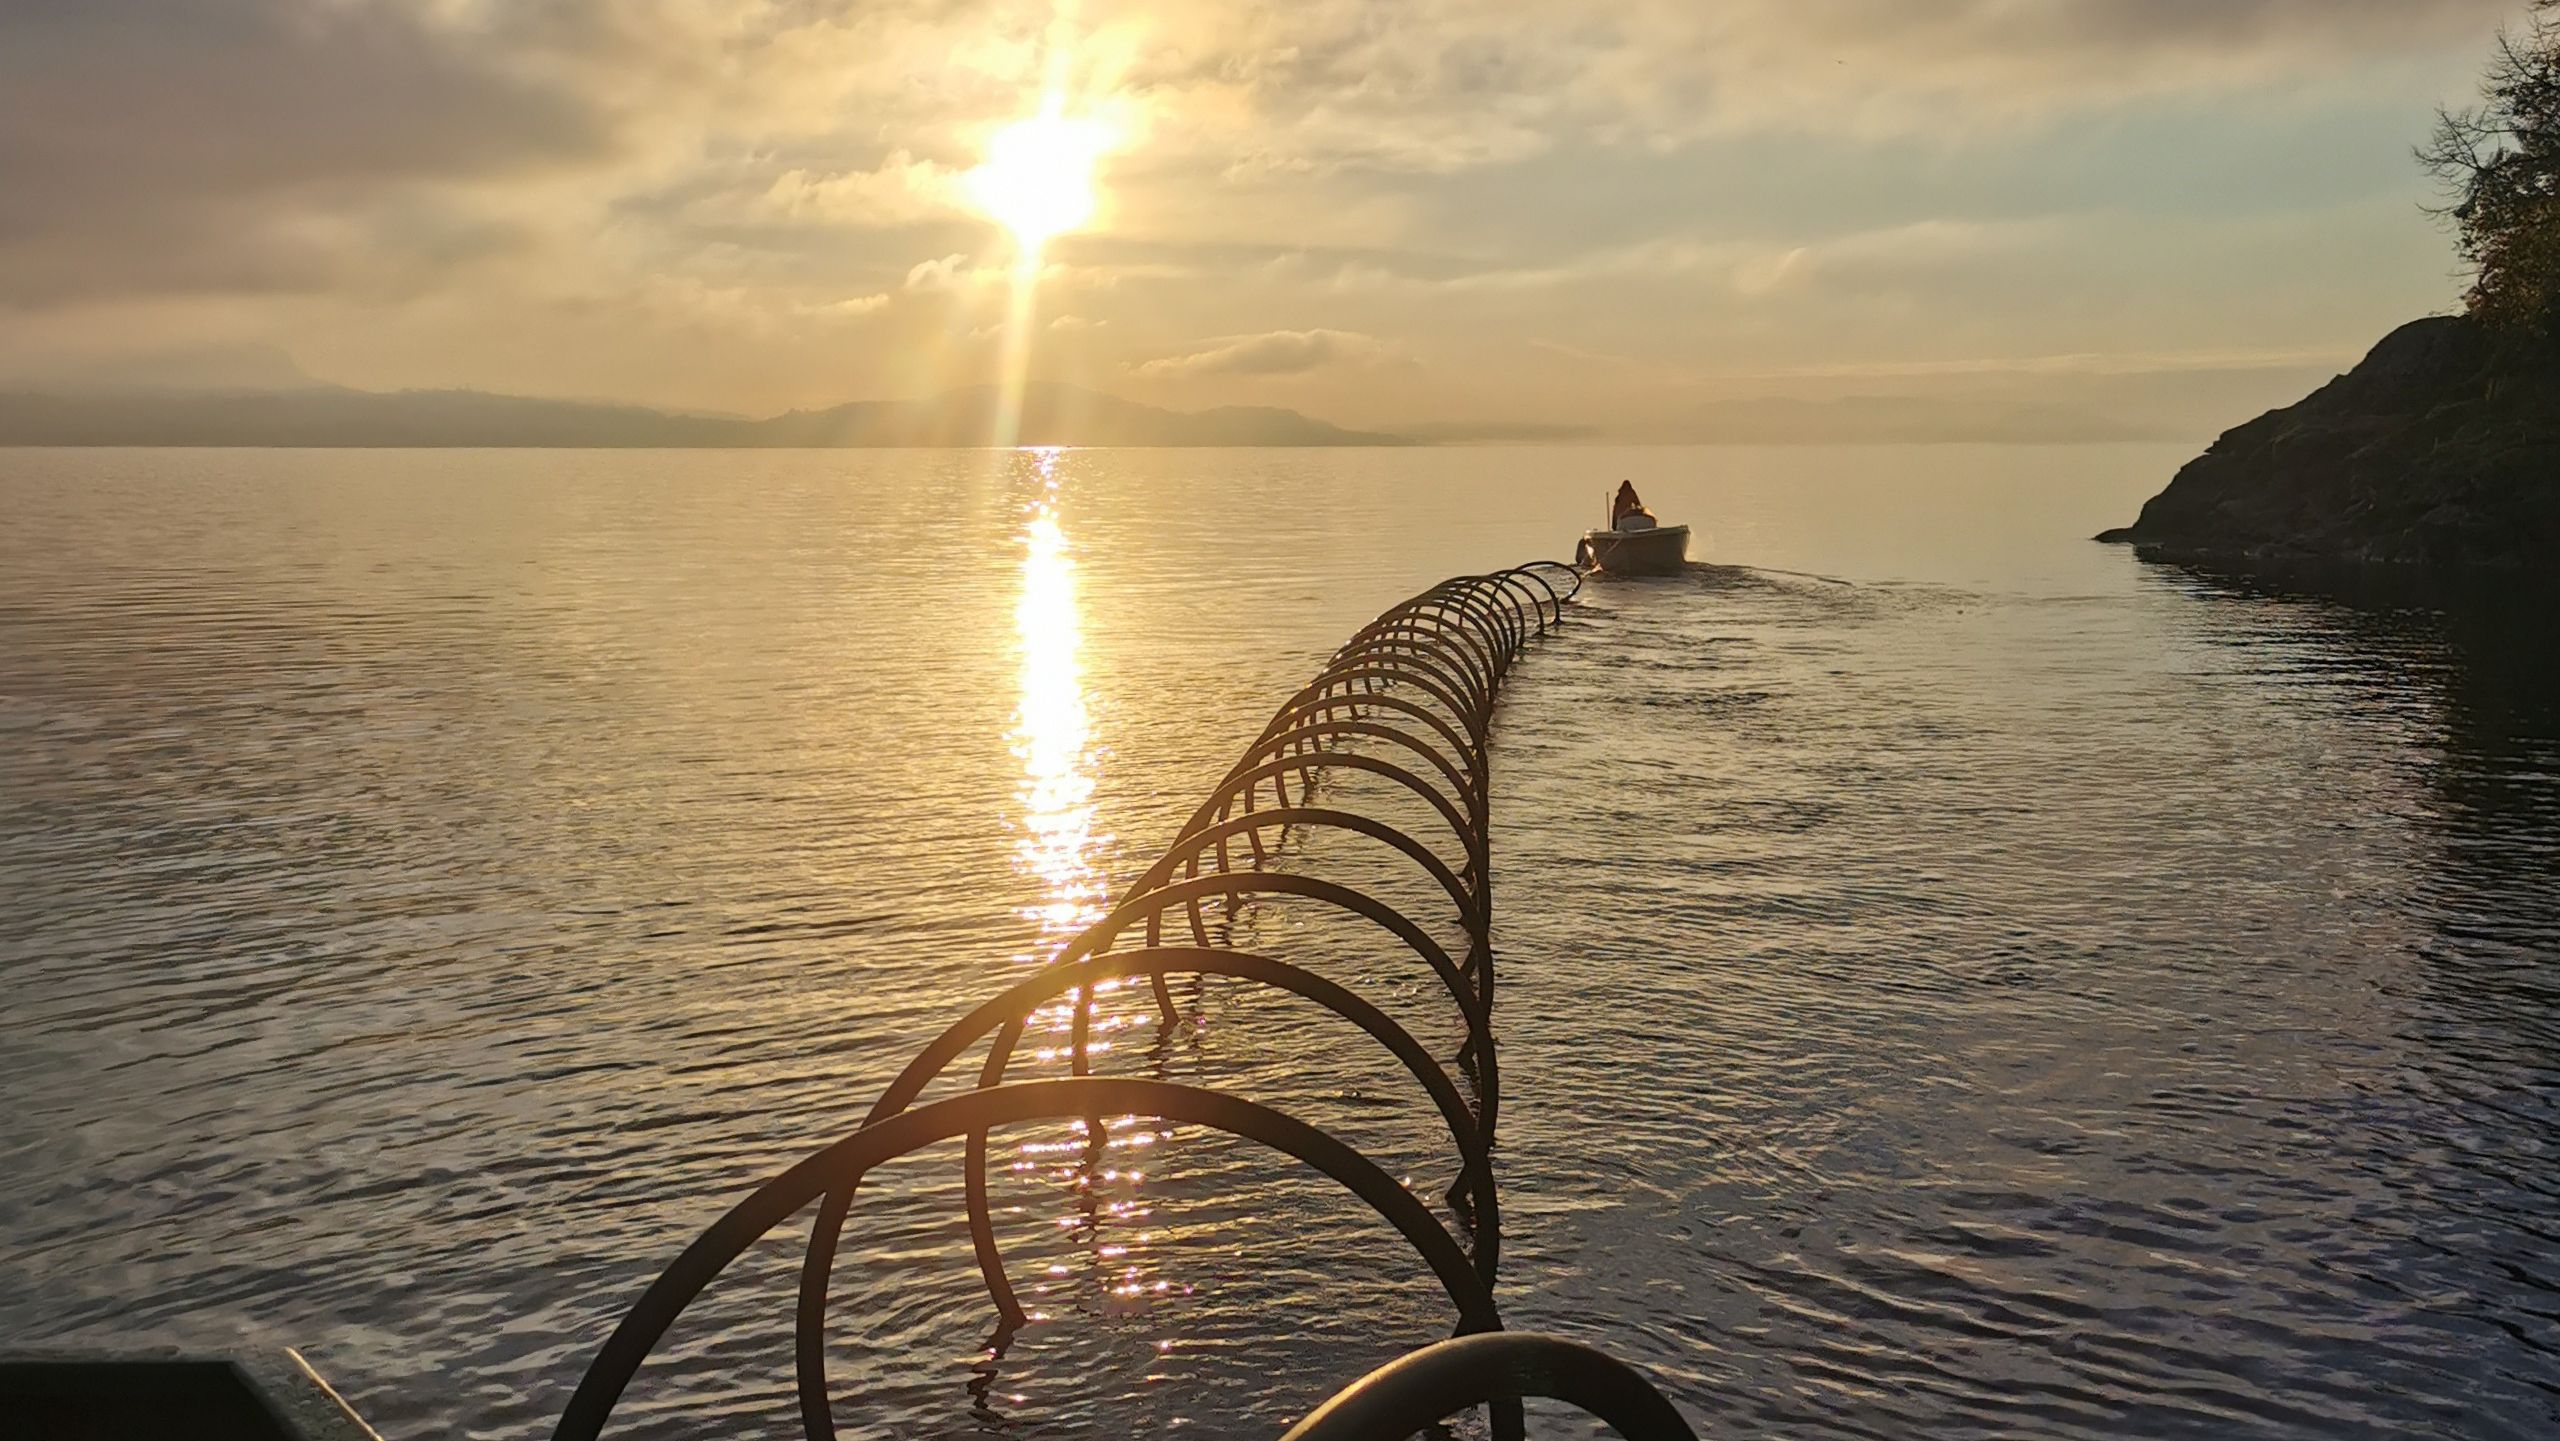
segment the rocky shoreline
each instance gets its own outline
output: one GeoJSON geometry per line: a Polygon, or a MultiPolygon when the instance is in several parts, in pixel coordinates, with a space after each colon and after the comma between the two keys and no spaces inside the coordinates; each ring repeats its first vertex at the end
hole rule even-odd
{"type": "Polygon", "coordinates": [[[2308,561],[2463,569],[2544,567],[2560,545],[2560,356],[2520,354],[2468,317],[2435,317],[2396,329],[2353,369],[2294,405],[2268,413],[2227,432],[2147,503],[2133,525],[2100,533],[2099,541],[2130,543],[2162,558],[2261,562],[2308,561]]]}

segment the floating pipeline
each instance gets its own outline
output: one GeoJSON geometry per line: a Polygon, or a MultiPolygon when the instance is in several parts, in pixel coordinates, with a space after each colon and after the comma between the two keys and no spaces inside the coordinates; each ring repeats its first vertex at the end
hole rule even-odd
{"type": "Polygon", "coordinates": [[[765,1182],[704,1232],[640,1296],[590,1363],[557,1426],[554,1441],[595,1441],[629,1380],[687,1305],[748,1246],[814,1203],[816,1209],[797,1297],[795,1351],[799,1405],[807,1441],[834,1441],[835,1427],[824,1352],[827,1294],[844,1225],[861,1181],[873,1167],[944,1139],[965,1138],[966,1206],[976,1259],[998,1318],[997,1346],[1027,1320],[995,1238],[987,1181],[989,1131],[1032,1121],[1084,1121],[1089,1149],[1104,1141],[1104,1114],[1138,1115],[1223,1130],[1283,1152],[1352,1191],[1401,1235],[1441,1286],[1456,1316],[1453,1339],[1420,1349],[1352,1383],[1286,1433],[1297,1441],[1401,1437],[1455,1411],[1489,1404],[1496,1437],[1521,1435],[1521,1397],[1557,1398],[1591,1413],[1637,1441],[1693,1441],[1678,1413],[1641,1375],[1588,1346],[1504,1331],[1491,1289],[1499,1254],[1499,1199],[1490,1162],[1501,1096],[1493,1022],[1487,739],[1499,688],[1528,643],[1561,623],[1582,578],[1571,566],[1540,561],[1491,574],[1452,578],[1382,613],[1348,640],[1308,684],[1290,697],[1156,859],[1099,920],[1067,941],[1047,965],[957,1019],[906,1066],[855,1131],[765,1182]],[[1445,1196],[1456,1230],[1369,1158],[1318,1128],[1257,1103],[1201,1087],[1089,1074],[1093,997],[1101,981],[1146,978],[1164,1023],[1179,1022],[1168,976],[1224,976],[1292,993],[1359,1027],[1410,1071],[1446,1124],[1457,1169],[1445,1196]],[[1222,946],[1203,908],[1268,895],[1302,896],[1362,918],[1428,964],[1466,1024],[1457,1077],[1409,1033],[1357,993],[1287,961],[1222,946]],[[1348,831],[1386,844],[1430,879],[1454,915],[1465,953],[1453,956],[1405,913],[1352,884],[1274,868],[1281,838],[1291,829],[1348,831]],[[1318,779],[1326,770],[1366,771],[1412,793],[1432,811],[1458,863],[1406,830],[1355,810],[1317,803],[1318,779]],[[1070,1078],[1008,1082],[1006,1073],[1034,1013],[1070,999],[1070,1078]],[[992,1036],[975,1090],[920,1106],[921,1092],[963,1054],[992,1036]]]}

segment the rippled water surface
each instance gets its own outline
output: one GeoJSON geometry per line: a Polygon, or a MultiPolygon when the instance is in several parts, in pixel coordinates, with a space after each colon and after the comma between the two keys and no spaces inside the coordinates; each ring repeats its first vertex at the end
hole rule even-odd
{"type": "MultiPolygon", "coordinates": [[[[1703,532],[1704,566],[1677,580],[1599,586],[1513,676],[1493,754],[1506,1320],[1592,1339],[1652,1370],[1708,1434],[1806,1437],[2548,1435],[2560,1428],[2560,720],[2547,609],[2378,602],[2156,568],[2079,538],[2127,516],[2181,456],[2090,450],[799,453],[0,452],[0,1340],[298,1345],[391,1438],[541,1435],[614,1319],[681,1246],[754,1183],[849,1128],[914,1048],[1093,916],[1324,654],[1367,615],[1442,575],[1560,553],[1620,475],[1703,532]]],[[[1083,1189],[1053,1127],[1004,1133],[998,1207],[1036,1321],[993,1360],[948,1146],[878,1172],[857,1205],[835,1291],[834,1364],[847,1436],[1266,1436],[1358,1372],[1446,1330],[1447,1305],[1390,1232],[1328,1184],[1191,1127],[1134,1128],[1083,1189]]],[[[1217,1084],[1318,1120],[1437,1195],[1452,1168],[1438,1118],[1392,1060],[1291,1002],[1219,982],[1186,987],[1177,1030],[1114,997],[1106,1071],[1217,1084]]],[[[618,1435],[788,1434],[790,1228],[703,1297],[617,1412],[618,1435]]],[[[1357,984],[1446,1054],[1460,1030],[1429,973],[1322,915],[1276,901],[1243,913],[1236,938],[1357,984]]],[[[1318,843],[1293,864],[1376,866],[1318,843]]]]}

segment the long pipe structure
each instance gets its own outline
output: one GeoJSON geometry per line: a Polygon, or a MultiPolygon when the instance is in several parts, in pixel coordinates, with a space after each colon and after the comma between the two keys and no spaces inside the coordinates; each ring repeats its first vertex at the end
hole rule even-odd
{"type": "Polygon", "coordinates": [[[824,1345],[828,1287],[849,1209],[871,1168],[940,1140],[965,1137],[965,1199],[974,1251],[998,1319],[997,1346],[1027,1320],[995,1237],[987,1173],[990,1129],[1037,1120],[1082,1120],[1089,1158],[1104,1144],[1106,1112],[1218,1128],[1278,1150],[1348,1188],[1399,1233],[1441,1285],[1456,1315],[1453,1339],[1414,1353],[1348,1386],[1288,1433],[1308,1441],[1386,1441],[1472,1405],[1489,1405],[1498,1439],[1522,1434],[1522,1397],[1553,1397],[1586,1409],[1637,1441],[1691,1441],[1675,1409],[1638,1373],[1576,1342],[1504,1332],[1491,1290],[1499,1253],[1499,1203],[1491,1159],[1500,1092],[1493,1022],[1487,739],[1499,688],[1528,641],[1559,624],[1583,577],[1571,567],[1543,561],[1489,574],[1452,578],[1382,613],[1341,646],[1311,681],[1289,698],[1152,863],[1093,924],[1064,943],[1049,963],[956,1019],[901,1071],[855,1131],[758,1187],[683,1251],[628,1310],[584,1373],[554,1432],[555,1441],[595,1441],[628,1382],[691,1300],[753,1242],[815,1202],[798,1294],[795,1345],[799,1406],[807,1441],[835,1441],[824,1345]],[[1181,1020],[1168,976],[1224,976],[1292,994],[1358,1026],[1410,1071],[1445,1123],[1458,1166],[1445,1196],[1456,1231],[1374,1162],[1325,1132],[1264,1106],[1202,1087],[1091,1075],[1092,1000],[1103,981],[1146,979],[1165,1024],[1181,1020]],[[1203,908],[1274,895],[1300,896],[1359,918],[1413,952],[1448,993],[1466,1027],[1457,1076],[1398,1023],[1350,989],[1283,960],[1227,947],[1203,908]],[[1291,831],[1339,830],[1383,843],[1433,882],[1466,944],[1456,957],[1397,907],[1344,882],[1279,869],[1279,838],[1291,831]],[[1438,822],[1425,828],[1458,859],[1387,820],[1316,799],[1326,771],[1368,772],[1420,800],[1438,822]],[[1006,1077],[1032,1016],[1064,1000],[1072,1005],[1069,1078],[1023,1082],[1006,1077]],[[924,1089],[983,1040],[989,1044],[973,1090],[919,1105],[924,1089]]]}

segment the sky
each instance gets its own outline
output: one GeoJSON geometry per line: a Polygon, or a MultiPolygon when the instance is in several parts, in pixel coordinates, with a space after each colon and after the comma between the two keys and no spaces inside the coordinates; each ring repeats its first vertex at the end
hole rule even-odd
{"type": "Polygon", "coordinates": [[[483,389],[754,415],[994,381],[1008,365],[1157,405],[1288,405],[1344,424],[1457,435],[1652,439],[1953,424],[2064,438],[2208,435],[2347,366],[2394,324],[2456,306],[2461,281],[2411,152],[2439,104],[2465,101],[2510,0],[1357,0],[1017,3],[1013,0],[10,0],[0,8],[0,380],[483,389]],[[1021,304],[1017,247],[970,184],[996,134],[1047,105],[1101,136],[1092,217],[1046,245],[1021,304]]]}

